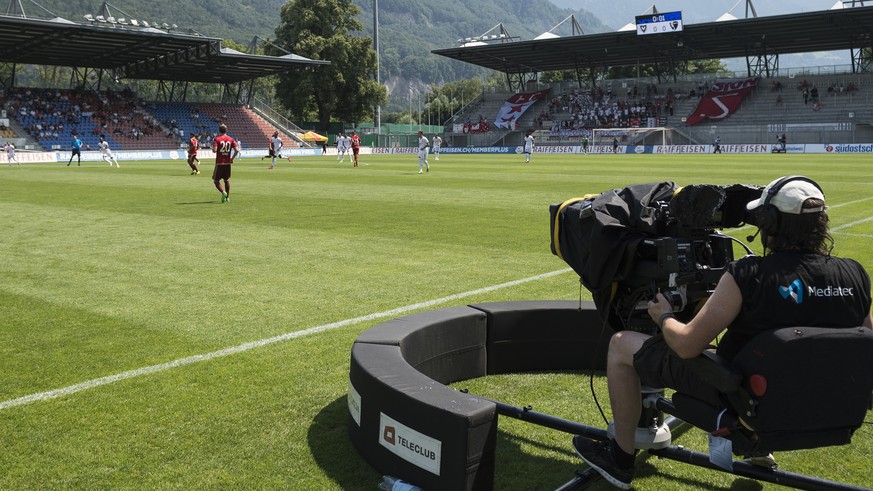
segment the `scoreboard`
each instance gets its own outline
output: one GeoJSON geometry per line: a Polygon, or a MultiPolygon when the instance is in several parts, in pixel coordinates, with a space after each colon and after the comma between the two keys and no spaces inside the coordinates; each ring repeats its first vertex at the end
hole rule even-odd
{"type": "Polygon", "coordinates": [[[674,32],[679,32],[683,30],[683,24],[681,11],[676,12],[656,13],[648,15],[635,16],[635,20],[636,30],[638,35],[660,34],[674,32]]]}

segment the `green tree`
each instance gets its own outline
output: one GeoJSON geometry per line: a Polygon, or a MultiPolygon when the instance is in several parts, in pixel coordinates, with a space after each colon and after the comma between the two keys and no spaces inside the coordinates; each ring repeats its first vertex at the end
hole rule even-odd
{"type": "MultiPolygon", "coordinates": [[[[362,24],[357,18],[360,9],[349,0],[291,0],[281,7],[281,24],[276,30],[276,44],[297,55],[316,60],[326,60],[332,63],[328,66],[320,66],[310,70],[293,71],[280,75],[276,88],[276,95],[293,118],[300,120],[318,120],[321,131],[326,131],[331,121],[345,121],[352,122],[372,120],[375,106],[386,102],[386,88],[375,81],[376,66],[376,55],[370,37],[354,37],[350,33],[362,31],[362,24]]],[[[269,53],[280,55],[285,53],[269,53]]]]}
{"type": "MultiPolygon", "coordinates": [[[[724,63],[720,60],[716,59],[705,59],[703,60],[692,60],[685,63],[677,63],[676,68],[677,73],[682,74],[709,73],[717,73],[726,70],[724,63]]],[[[658,71],[655,65],[651,64],[640,64],[636,65],[631,65],[615,67],[610,67],[608,74],[608,78],[622,78],[653,77],[657,75],[658,71]]],[[[665,64],[660,67],[662,77],[670,78],[669,67],[665,64]]]]}
{"type": "Polygon", "coordinates": [[[483,82],[478,78],[468,79],[444,84],[440,87],[433,85],[430,92],[426,94],[424,110],[436,116],[439,124],[443,124],[448,118],[459,110],[465,105],[472,101],[482,93],[484,86],[483,82]]]}

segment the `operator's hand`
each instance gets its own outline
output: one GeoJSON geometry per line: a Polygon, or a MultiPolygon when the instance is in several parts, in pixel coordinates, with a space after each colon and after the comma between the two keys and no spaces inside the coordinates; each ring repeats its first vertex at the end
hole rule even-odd
{"type": "Polygon", "coordinates": [[[654,299],[647,304],[648,312],[653,321],[657,324],[662,315],[668,313],[674,312],[670,303],[662,293],[658,293],[654,299]]]}

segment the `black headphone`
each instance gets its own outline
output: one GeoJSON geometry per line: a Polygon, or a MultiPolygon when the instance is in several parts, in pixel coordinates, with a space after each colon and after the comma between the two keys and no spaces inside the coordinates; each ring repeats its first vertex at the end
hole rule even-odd
{"type": "Polygon", "coordinates": [[[762,234],[762,240],[766,245],[766,240],[767,234],[773,234],[778,230],[781,212],[775,206],[771,206],[770,203],[775,195],[786,185],[790,182],[797,181],[804,181],[812,184],[824,195],[822,188],[814,181],[804,176],[793,175],[795,176],[786,176],[778,180],[768,189],[759,213],[758,224],[760,230],[762,234]]]}

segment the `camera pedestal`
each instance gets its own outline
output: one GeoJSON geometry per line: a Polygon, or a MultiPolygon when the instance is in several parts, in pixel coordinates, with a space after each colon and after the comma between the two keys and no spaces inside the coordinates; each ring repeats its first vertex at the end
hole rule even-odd
{"type": "MultiPolygon", "coordinates": [[[[656,401],[664,396],[664,389],[647,387],[641,387],[642,395],[642,412],[635,433],[635,448],[640,450],[661,449],[671,446],[672,436],[670,428],[664,420],[664,413],[656,407],[656,401]]],[[[607,430],[608,438],[615,439],[614,422],[610,421],[607,430]]]]}

